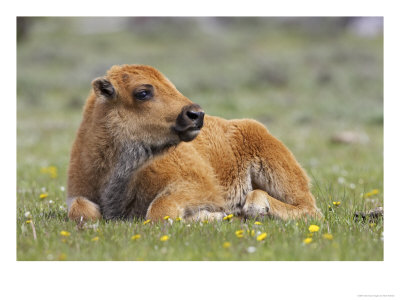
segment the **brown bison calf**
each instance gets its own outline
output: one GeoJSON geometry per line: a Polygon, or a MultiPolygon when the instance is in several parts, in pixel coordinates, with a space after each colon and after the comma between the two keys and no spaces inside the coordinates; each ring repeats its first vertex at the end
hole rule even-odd
{"type": "Polygon", "coordinates": [[[77,220],[114,219],[138,217],[156,220],[168,215],[173,218],[180,217],[187,220],[218,219],[229,213],[251,217],[269,215],[285,219],[308,215],[319,216],[314,198],[309,189],[309,181],[306,174],[286,147],[269,133],[264,126],[253,120],[226,120],[217,117],[205,116],[202,109],[180,93],[170,81],[153,67],[140,65],[113,66],[104,77],[95,79],[92,83],[93,89],[84,108],[83,119],[72,149],[68,177],[68,196],[67,201],[70,219],[77,220]]]}

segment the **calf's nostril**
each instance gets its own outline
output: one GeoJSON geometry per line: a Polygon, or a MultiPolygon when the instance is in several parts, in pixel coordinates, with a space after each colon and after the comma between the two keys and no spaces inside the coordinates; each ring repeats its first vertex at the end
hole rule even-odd
{"type": "Polygon", "coordinates": [[[188,118],[194,121],[198,119],[199,119],[199,118],[201,114],[201,112],[187,111],[186,114],[188,118]]]}

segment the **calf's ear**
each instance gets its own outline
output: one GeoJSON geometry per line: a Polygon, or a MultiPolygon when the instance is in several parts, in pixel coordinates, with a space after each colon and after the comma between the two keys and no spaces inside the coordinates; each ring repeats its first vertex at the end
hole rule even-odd
{"type": "Polygon", "coordinates": [[[92,86],[94,91],[97,96],[107,100],[110,99],[114,98],[115,94],[115,89],[111,83],[107,78],[103,77],[95,78],[92,82],[92,86]]]}

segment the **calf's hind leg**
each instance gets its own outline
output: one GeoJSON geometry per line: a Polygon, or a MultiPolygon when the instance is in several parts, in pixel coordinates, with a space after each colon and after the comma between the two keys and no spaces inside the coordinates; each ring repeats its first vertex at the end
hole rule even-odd
{"type": "Polygon", "coordinates": [[[307,216],[318,217],[322,216],[317,207],[313,196],[310,191],[309,180],[307,175],[293,155],[284,144],[270,134],[265,127],[258,123],[248,121],[247,125],[242,127],[242,134],[248,138],[249,142],[246,149],[251,158],[251,166],[250,170],[251,182],[254,189],[249,195],[249,200],[254,202],[261,203],[263,199],[270,204],[269,214],[282,219],[289,219],[307,216]]]}
{"type": "Polygon", "coordinates": [[[153,200],[147,211],[146,219],[157,220],[162,220],[166,215],[173,219],[178,218],[178,217],[188,221],[217,220],[221,220],[225,215],[221,206],[218,206],[215,202],[199,197],[200,200],[191,197],[187,193],[181,192],[183,193],[174,193],[170,195],[160,196],[153,200]]]}
{"type": "Polygon", "coordinates": [[[270,209],[270,205],[269,200],[266,194],[266,193],[261,190],[254,190],[249,192],[246,196],[245,204],[244,205],[242,211],[243,215],[247,218],[253,218],[262,217],[266,215],[269,211],[270,209]]]}
{"type": "Polygon", "coordinates": [[[311,205],[292,205],[278,200],[271,196],[266,192],[262,190],[257,189],[248,193],[246,197],[246,202],[243,208],[243,213],[245,217],[252,218],[262,217],[267,215],[270,216],[285,220],[308,216],[319,218],[321,218],[321,214],[315,206],[311,205]]]}

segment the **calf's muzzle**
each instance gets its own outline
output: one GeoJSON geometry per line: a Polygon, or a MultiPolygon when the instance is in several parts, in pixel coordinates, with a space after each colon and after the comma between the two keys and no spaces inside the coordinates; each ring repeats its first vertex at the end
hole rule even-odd
{"type": "Polygon", "coordinates": [[[181,141],[188,142],[196,138],[200,131],[203,126],[204,116],[204,112],[198,104],[194,104],[183,107],[181,112],[176,119],[176,123],[173,129],[178,135],[181,141]]]}

